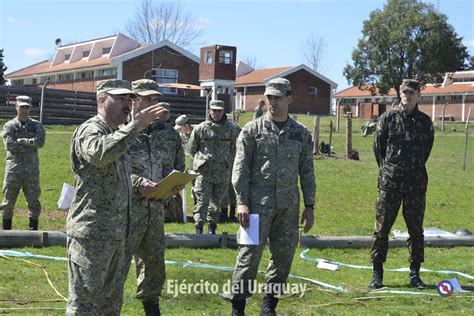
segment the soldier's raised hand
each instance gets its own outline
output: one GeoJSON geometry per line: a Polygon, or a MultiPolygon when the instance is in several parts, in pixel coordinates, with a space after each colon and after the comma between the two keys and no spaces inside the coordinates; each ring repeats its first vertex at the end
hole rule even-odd
{"type": "Polygon", "coordinates": [[[134,123],[139,129],[143,129],[149,125],[150,123],[159,118],[166,112],[169,110],[165,108],[157,105],[153,105],[151,106],[146,108],[134,114],[134,123]]]}

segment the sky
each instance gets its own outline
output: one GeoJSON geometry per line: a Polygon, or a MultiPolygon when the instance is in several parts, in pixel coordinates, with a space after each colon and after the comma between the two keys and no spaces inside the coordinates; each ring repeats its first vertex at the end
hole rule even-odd
{"type": "MultiPolygon", "coordinates": [[[[267,68],[291,66],[297,66],[304,63],[302,47],[308,36],[312,35],[324,38],[325,46],[319,72],[338,84],[338,92],[349,85],[342,73],[346,63],[352,63],[351,55],[361,36],[363,21],[368,19],[371,11],[382,8],[387,1],[381,0],[224,0],[180,0],[181,7],[190,12],[194,18],[205,27],[204,35],[187,49],[199,57],[199,47],[216,44],[237,46],[237,60],[255,59],[257,68],[267,68]]],[[[0,0],[0,48],[4,49],[4,62],[8,68],[7,73],[53,57],[56,47],[54,42],[58,37],[66,44],[112,35],[120,32],[127,35],[125,24],[132,18],[141,0],[0,0]]],[[[470,54],[474,56],[474,0],[423,0],[432,4],[448,17],[448,22],[453,25],[458,35],[462,36],[470,54]]]]}

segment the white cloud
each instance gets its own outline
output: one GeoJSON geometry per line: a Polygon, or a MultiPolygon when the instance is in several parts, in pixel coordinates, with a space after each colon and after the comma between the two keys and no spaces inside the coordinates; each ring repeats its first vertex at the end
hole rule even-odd
{"type": "Polygon", "coordinates": [[[474,39],[466,40],[468,39],[463,39],[462,41],[465,46],[469,48],[474,48],[474,39]]]}
{"type": "Polygon", "coordinates": [[[46,57],[47,53],[47,52],[41,49],[37,48],[26,48],[24,51],[25,56],[28,58],[33,59],[37,59],[42,57],[46,57]]]}
{"type": "Polygon", "coordinates": [[[12,16],[8,16],[7,18],[7,22],[10,23],[16,23],[17,20],[13,17],[12,16]]]}

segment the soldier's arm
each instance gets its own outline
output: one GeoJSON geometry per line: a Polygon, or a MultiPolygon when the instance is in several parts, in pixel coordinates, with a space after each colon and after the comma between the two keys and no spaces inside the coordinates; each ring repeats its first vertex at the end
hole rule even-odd
{"type": "Polygon", "coordinates": [[[425,159],[425,163],[426,163],[429,157],[433,146],[434,141],[434,137],[435,131],[432,123],[430,120],[430,125],[426,147],[425,159]]]}
{"type": "Polygon", "coordinates": [[[379,167],[383,164],[383,160],[385,159],[386,150],[387,146],[388,132],[386,126],[385,120],[386,116],[385,115],[381,117],[380,117],[378,122],[377,123],[376,129],[374,135],[374,140],[373,149],[376,160],[379,167]]]}
{"type": "Polygon", "coordinates": [[[189,149],[191,157],[194,157],[198,151],[200,139],[199,134],[199,126],[192,131],[188,144],[189,144],[189,149]]]}
{"type": "Polygon", "coordinates": [[[43,125],[40,123],[36,123],[38,124],[35,124],[36,129],[36,133],[34,137],[25,139],[25,143],[21,143],[25,146],[33,148],[41,148],[44,146],[45,140],[45,131],[43,125]]]}
{"type": "Polygon", "coordinates": [[[26,148],[17,142],[17,140],[14,134],[14,126],[11,124],[5,124],[4,126],[2,135],[5,147],[5,149],[13,154],[20,154],[25,152],[26,148]]]}
{"type": "Polygon", "coordinates": [[[313,161],[312,148],[311,137],[309,133],[305,133],[305,138],[303,141],[303,149],[300,156],[299,161],[299,168],[300,186],[303,193],[303,196],[305,207],[310,207],[310,206],[314,208],[315,200],[316,183],[314,173],[314,166],[313,161]]]}
{"type": "Polygon", "coordinates": [[[179,171],[183,171],[186,169],[185,162],[185,154],[184,150],[179,133],[176,132],[175,135],[176,141],[175,158],[174,169],[178,170],[179,171]]]}
{"type": "Polygon", "coordinates": [[[238,205],[249,205],[249,185],[252,168],[253,154],[256,146],[254,137],[249,129],[244,128],[237,139],[236,149],[236,156],[234,162],[232,176],[232,183],[235,190],[237,202],[238,205]]]}

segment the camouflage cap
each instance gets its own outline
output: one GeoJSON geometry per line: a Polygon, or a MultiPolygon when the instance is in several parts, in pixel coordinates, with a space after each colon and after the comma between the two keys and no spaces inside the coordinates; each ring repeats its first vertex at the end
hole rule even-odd
{"type": "Polygon", "coordinates": [[[23,95],[16,97],[16,104],[19,106],[27,106],[31,107],[33,105],[31,104],[32,100],[31,97],[23,95]]]}
{"type": "Polygon", "coordinates": [[[408,90],[412,92],[416,91],[420,91],[420,84],[417,80],[411,79],[404,79],[401,85],[400,86],[400,91],[404,91],[408,90]]]}
{"type": "Polygon", "coordinates": [[[224,102],[220,100],[211,100],[209,104],[210,109],[220,110],[224,110],[224,102]]]}
{"type": "Polygon", "coordinates": [[[287,91],[291,91],[291,85],[290,81],[284,78],[276,78],[269,81],[265,84],[265,91],[264,95],[267,96],[267,95],[280,96],[285,96],[287,92],[287,91]]]}
{"type": "Polygon", "coordinates": [[[178,127],[179,124],[179,126],[183,126],[187,123],[189,123],[189,119],[186,114],[183,114],[176,118],[175,123],[178,127]]]}
{"type": "Polygon", "coordinates": [[[158,91],[159,87],[159,86],[157,82],[153,80],[147,79],[141,79],[132,82],[132,88],[133,92],[140,96],[159,95],[163,95],[158,91]]]}
{"type": "Polygon", "coordinates": [[[170,110],[170,105],[171,107],[170,103],[166,102],[159,102],[157,105],[162,107],[168,110],[169,112],[170,110]]]}
{"type": "Polygon", "coordinates": [[[115,95],[122,95],[127,94],[135,96],[134,92],[130,90],[130,82],[124,80],[112,79],[110,80],[105,80],[97,81],[96,84],[96,92],[98,96],[101,93],[105,93],[115,95]]]}

